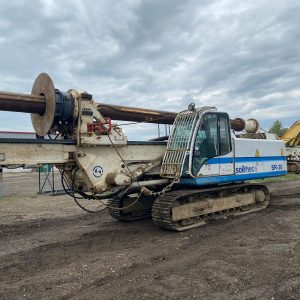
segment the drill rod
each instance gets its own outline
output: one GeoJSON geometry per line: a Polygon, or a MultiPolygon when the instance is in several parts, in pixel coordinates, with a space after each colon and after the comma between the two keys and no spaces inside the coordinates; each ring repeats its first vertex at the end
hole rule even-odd
{"type": "Polygon", "coordinates": [[[19,112],[28,113],[32,113],[43,114],[45,110],[46,106],[45,98],[42,96],[36,96],[28,94],[13,93],[0,91],[0,110],[5,111],[19,112]]]}
{"type": "MultiPolygon", "coordinates": [[[[176,117],[177,113],[164,111],[140,108],[107,104],[103,103],[98,103],[98,109],[103,116],[108,117],[114,120],[154,123],[165,124],[172,124],[176,117]]],[[[0,91],[0,110],[5,111],[32,113],[41,115],[45,112],[46,106],[46,100],[44,96],[38,96],[27,94],[4,92],[0,91]]],[[[240,119],[230,119],[232,130],[240,131],[244,129],[244,120],[240,119]]]]}

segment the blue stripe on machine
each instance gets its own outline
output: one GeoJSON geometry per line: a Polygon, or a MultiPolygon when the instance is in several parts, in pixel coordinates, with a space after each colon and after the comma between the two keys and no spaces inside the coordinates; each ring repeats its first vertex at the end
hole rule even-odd
{"type": "Polygon", "coordinates": [[[265,172],[250,174],[229,175],[211,176],[196,178],[181,178],[179,184],[182,185],[190,185],[195,186],[208,185],[213,184],[228,183],[236,181],[242,181],[247,180],[260,179],[264,178],[271,177],[286,175],[288,171],[276,171],[272,172],[265,172]]]}
{"type": "Polygon", "coordinates": [[[231,163],[236,162],[234,163],[245,162],[253,162],[272,161],[285,161],[287,157],[283,156],[270,156],[268,157],[234,157],[236,158],[230,157],[218,157],[212,158],[207,161],[207,164],[219,164],[231,163]]]}

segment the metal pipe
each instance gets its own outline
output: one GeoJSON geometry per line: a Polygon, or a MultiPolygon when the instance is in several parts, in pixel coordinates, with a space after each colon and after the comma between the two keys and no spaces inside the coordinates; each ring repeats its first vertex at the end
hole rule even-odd
{"type": "Polygon", "coordinates": [[[171,181],[168,179],[158,179],[156,180],[140,181],[132,183],[128,188],[129,189],[143,187],[156,185],[160,185],[167,184],[171,181]]]}
{"type": "Polygon", "coordinates": [[[98,108],[99,112],[105,116],[110,118],[114,120],[130,121],[139,122],[156,123],[163,124],[172,124],[176,117],[177,113],[157,110],[140,108],[134,107],[115,105],[108,104],[104,103],[99,103],[98,108]]]}
{"type": "MultiPolygon", "coordinates": [[[[102,103],[98,103],[98,109],[103,116],[108,117],[114,120],[141,122],[164,124],[172,124],[176,117],[177,113],[172,112],[141,108],[125,106],[114,105],[102,103]]],[[[46,108],[46,100],[44,96],[38,96],[26,94],[3,92],[0,91],[0,110],[4,111],[8,111],[28,113],[43,115],[46,108]]],[[[231,128],[236,131],[240,131],[244,129],[245,125],[245,120],[238,118],[230,120],[231,128]]]]}
{"type": "Polygon", "coordinates": [[[46,104],[45,97],[41,96],[36,96],[27,94],[15,93],[6,92],[0,91],[0,110],[5,111],[19,112],[28,113],[36,113],[41,115],[45,112],[46,104]]]}
{"type": "MultiPolygon", "coordinates": [[[[139,122],[155,123],[162,124],[173,124],[175,120],[177,113],[173,112],[164,111],[147,109],[134,107],[123,106],[101,103],[98,104],[98,109],[101,114],[114,120],[130,121],[139,122]]],[[[238,118],[230,119],[231,128],[236,131],[242,131],[245,126],[245,120],[238,118]]],[[[159,127],[158,130],[159,133],[159,127]]]]}
{"type": "MultiPolygon", "coordinates": [[[[156,110],[132,107],[115,105],[111,105],[103,103],[99,103],[98,106],[100,113],[107,117],[109,117],[114,120],[130,121],[141,122],[156,123],[167,124],[172,124],[176,117],[176,113],[156,110]]],[[[4,111],[8,111],[28,113],[36,113],[41,115],[45,112],[46,104],[46,100],[44,96],[38,96],[27,94],[16,93],[6,92],[0,91],[0,110],[4,111]]]]}

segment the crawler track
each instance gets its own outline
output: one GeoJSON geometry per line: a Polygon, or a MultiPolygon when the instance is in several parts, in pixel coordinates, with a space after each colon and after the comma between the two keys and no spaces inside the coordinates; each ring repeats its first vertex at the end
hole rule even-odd
{"type": "MultiPolygon", "coordinates": [[[[207,220],[225,217],[231,215],[237,215],[249,213],[267,208],[269,201],[269,191],[265,185],[255,184],[239,184],[214,188],[187,190],[188,189],[177,190],[164,194],[156,199],[153,205],[152,212],[152,218],[154,223],[161,228],[176,231],[182,231],[199,226],[204,225],[207,220]],[[260,201],[244,205],[242,200],[240,205],[238,198],[235,204],[226,206],[221,210],[216,210],[213,206],[213,202],[221,199],[225,200],[231,198],[231,203],[233,195],[250,195],[258,191],[262,191],[264,195],[260,201]],[[203,208],[206,204],[206,209],[198,208],[198,212],[193,211],[191,214],[192,217],[184,217],[181,219],[174,220],[172,214],[174,211],[173,209],[177,207],[183,207],[192,203],[203,204],[203,208]],[[208,200],[210,202],[207,207],[208,200]]],[[[256,193],[252,195],[255,197],[256,193]]]]}
{"type": "Polygon", "coordinates": [[[111,216],[121,221],[128,222],[139,220],[151,217],[151,208],[153,204],[154,197],[150,197],[144,196],[140,197],[137,203],[131,206],[129,205],[136,200],[136,197],[126,196],[122,198],[113,198],[108,201],[108,211],[111,216]],[[128,209],[125,208],[128,207],[128,209]]]}

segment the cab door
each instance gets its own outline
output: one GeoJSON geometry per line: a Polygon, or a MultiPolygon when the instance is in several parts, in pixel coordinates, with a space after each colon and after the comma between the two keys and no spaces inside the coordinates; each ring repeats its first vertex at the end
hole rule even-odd
{"type": "Polygon", "coordinates": [[[232,142],[230,127],[230,120],[228,116],[229,115],[223,114],[219,116],[219,127],[218,125],[219,131],[219,175],[229,175],[234,174],[234,153],[233,149],[232,142]]]}
{"type": "Polygon", "coordinates": [[[233,158],[231,140],[229,118],[226,113],[210,112],[202,116],[202,120],[200,120],[194,142],[192,145],[193,149],[191,152],[193,156],[191,160],[190,172],[193,177],[213,176],[222,175],[233,174],[234,167],[233,166],[233,158]]]}

